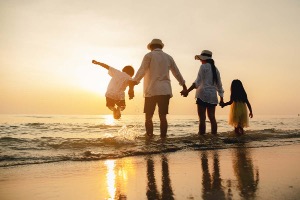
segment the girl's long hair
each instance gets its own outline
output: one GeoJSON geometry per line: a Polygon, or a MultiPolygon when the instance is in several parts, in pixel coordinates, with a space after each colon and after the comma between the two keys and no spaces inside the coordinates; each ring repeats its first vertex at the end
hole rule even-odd
{"type": "Polygon", "coordinates": [[[249,99],[247,99],[247,94],[245,90],[241,81],[237,79],[236,79],[232,81],[231,86],[231,94],[230,99],[233,101],[240,101],[245,102],[249,99]]]}
{"type": "Polygon", "coordinates": [[[218,78],[215,64],[213,59],[209,59],[205,61],[211,65],[211,67],[213,74],[213,83],[218,84],[218,80],[219,82],[218,78]]]}

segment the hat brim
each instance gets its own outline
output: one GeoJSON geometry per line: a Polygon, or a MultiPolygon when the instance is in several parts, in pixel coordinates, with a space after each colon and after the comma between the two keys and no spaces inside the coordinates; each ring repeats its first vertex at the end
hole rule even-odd
{"type": "Polygon", "coordinates": [[[164,45],[163,43],[151,43],[151,42],[147,45],[147,49],[150,50],[151,50],[150,46],[154,44],[157,44],[162,46],[163,49],[164,45]]]}
{"type": "Polygon", "coordinates": [[[196,57],[200,60],[204,60],[213,59],[210,57],[201,55],[197,55],[194,57],[196,57]]]}

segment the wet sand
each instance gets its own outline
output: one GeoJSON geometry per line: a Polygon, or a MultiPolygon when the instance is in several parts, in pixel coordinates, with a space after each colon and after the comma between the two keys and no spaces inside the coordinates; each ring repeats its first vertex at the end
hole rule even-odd
{"type": "Polygon", "coordinates": [[[92,199],[131,199],[135,200],[148,199],[300,199],[300,145],[289,145],[276,147],[254,148],[247,148],[243,146],[233,149],[212,150],[200,151],[182,151],[173,153],[121,158],[123,159],[83,162],[64,162],[0,168],[0,200],[44,200],[49,199],[62,200],[71,199],[75,200],[92,199]]]}

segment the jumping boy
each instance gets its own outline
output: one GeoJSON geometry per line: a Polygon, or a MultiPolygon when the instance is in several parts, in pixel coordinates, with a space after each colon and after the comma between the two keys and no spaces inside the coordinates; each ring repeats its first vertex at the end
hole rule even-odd
{"type": "Polygon", "coordinates": [[[93,64],[99,65],[108,70],[108,74],[112,77],[110,81],[105,95],[106,97],[106,105],[109,109],[113,111],[113,115],[115,119],[119,119],[121,116],[121,111],[122,111],[126,108],[125,97],[125,91],[127,87],[128,86],[129,86],[128,95],[131,100],[134,96],[134,92],[132,84],[130,84],[132,78],[131,78],[134,74],[134,68],[131,66],[125,66],[122,70],[122,72],[104,63],[99,62],[95,60],[91,60],[93,64]]]}

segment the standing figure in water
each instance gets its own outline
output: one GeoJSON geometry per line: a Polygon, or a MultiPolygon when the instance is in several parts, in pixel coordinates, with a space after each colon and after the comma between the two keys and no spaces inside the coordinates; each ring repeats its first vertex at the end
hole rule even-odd
{"type": "Polygon", "coordinates": [[[224,92],[219,71],[215,64],[214,60],[212,58],[212,52],[208,50],[203,50],[201,54],[195,56],[195,60],[200,60],[201,64],[197,77],[195,81],[187,91],[182,91],[181,94],[186,97],[191,90],[196,89],[196,93],[195,95],[199,120],[199,130],[198,134],[203,136],[206,132],[206,112],[211,124],[211,133],[216,136],[217,132],[217,124],[215,116],[215,112],[218,101],[217,92],[220,97],[220,103],[223,103],[223,96],[224,92]]]}
{"type": "Polygon", "coordinates": [[[144,57],[141,65],[133,79],[134,84],[138,84],[143,77],[144,79],[144,93],[145,101],[144,105],[145,121],[146,134],[149,138],[153,136],[153,122],[152,120],[154,113],[156,105],[158,106],[158,110],[160,122],[160,134],[162,138],[165,138],[167,135],[168,126],[167,117],[166,117],[169,112],[169,103],[170,99],[173,95],[172,92],[170,76],[170,71],[177,80],[183,88],[183,92],[187,90],[184,80],[174,60],[171,56],[166,53],[162,51],[164,45],[160,39],[153,39],[146,47],[151,51],[144,56],[144,57]]]}
{"type": "Polygon", "coordinates": [[[231,86],[231,92],[230,101],[229,101],[225,103],[219,103],[222,108],[228,105],[231,105],[229,116],[229,124],[233,126],[236,134],[240,135],[244,134],[244,128],[249,126],[248,110],[247,110],[246,106],[248,107],[250,114],[249,112],[249,117],[251,118],[253,117],[252,108],[247,96],[247,94],[245,90],[241,81],[237,79],[232,81],[231,86]]]}

